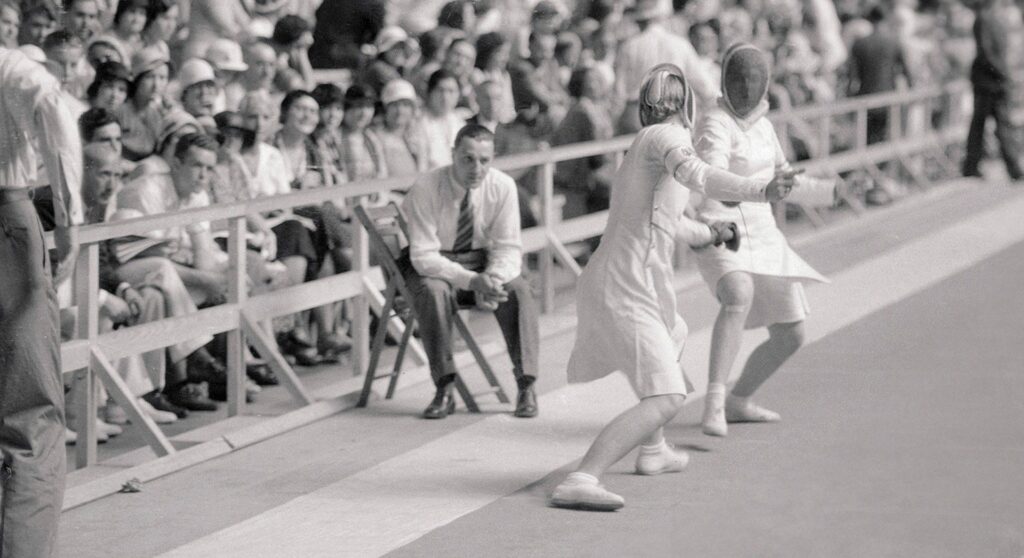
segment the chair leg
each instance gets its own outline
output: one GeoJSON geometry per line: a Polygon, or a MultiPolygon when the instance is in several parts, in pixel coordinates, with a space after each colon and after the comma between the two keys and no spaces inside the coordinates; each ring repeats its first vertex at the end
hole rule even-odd
{"type": "Polygon", "coordinates": [[[406,326],[399,344],[391,378],[388,387],[386,394],[386,399],[391,399],[396,389],[399,376],[401,372],[404,358],[406,350],[409,345],[411,336],[413,329],[414,321],[411,320],[406,326]]]}
{"type": "Polygon", "coordinates": [[[497,379],[489,363],[476,342],[465,323],[457,313],[454,318],[455,324],[461,336],[462,336],[489,384],[493,390],[500,403],[510,403],[510,400],[497,379]]]}
{"type": "Polygon", "coordinates": [[[455,387],[459,393],[469,412],[474,413],[479,413],[480,411],[479,407],[476,402],[474,397],[462,379],[460,375],[456,374],[455,379],[455,387]]]}
{"type": "Polygon", "coordinates": [[[386,326],[387,320],[394,306],[396,293],[396,289],[394,283],[389,282],[385,296],[385,303],[378,320],[378,327],[374,335],[369,363],[366,371],[363,385],[357,407],[365,407],[368,403],[370,395],[372,391],[372,384],[377,379],[376,372],[381,353],[383,349],[386,332],[386,326]]]}

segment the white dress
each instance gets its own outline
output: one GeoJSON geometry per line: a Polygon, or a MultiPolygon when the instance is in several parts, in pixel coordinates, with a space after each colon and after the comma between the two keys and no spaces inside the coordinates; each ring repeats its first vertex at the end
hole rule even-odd
{"type": "Polygon", "coordinates": [[[710,167],[698,158],[693,148],[689,130],[676,123],[647,126],[639,132],[613,181],[611,206],[607,225],[599,247],[584,270],[577,287],[578,328],[576,341],[568,367],[569,382],[585,382],[601,378],[615,371],[624,371],[640,398],[666,394],[683,394],[687,392],[679,360],[687,332],[686,324],[676,312],[672,259],[678,226],[684,242],[697,235],[710,236],[708,227],[682,218],[691,190],[727,200],[763,200],[767,180],[758,178],[744,179],[710,167]]]}
{"type": "MultiPolygon", "coordinates": [[[[827,280],[791,249],[776,223],[771,205],[766,202],[725,203],[712,199],[705,199],[697,209],[699,219],[706,222],[725,221],[737,223],[741,243],[736,253],[721,246],[696,250],[698,266],[707,286],[715,293],[720,279],[727,273],[740,271],[752,274],[755,282],[755,298],[746,324],[748,328],[764,327],[773,323],[802,320],[808,310],[800,281],[827,282],[827,280]]],[[[703,160],[714,167],[724,169],[741,176],[770,180],[776,169],[789,166],[770,120],[762,116],[750,122],[738,121],[719,106],[706,112],[698,127],[697,151],[703,160]]]]}

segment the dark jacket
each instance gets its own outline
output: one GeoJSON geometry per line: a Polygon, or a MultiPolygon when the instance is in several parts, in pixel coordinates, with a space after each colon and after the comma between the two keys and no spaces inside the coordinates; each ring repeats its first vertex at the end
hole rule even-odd
{"type": "Polygon", "coordinates": [[[1024,30],[1020,26],[1021,16],[1020,9],[1012,2],[1001,0],[995,0],[977,11],[974,27],[974,34],[977,46],[977,54],[971,70],[971,80],[977,88],[992,91],[1003,91],[1013,80],[1018,79],[1024,65],[1024,30]]]}

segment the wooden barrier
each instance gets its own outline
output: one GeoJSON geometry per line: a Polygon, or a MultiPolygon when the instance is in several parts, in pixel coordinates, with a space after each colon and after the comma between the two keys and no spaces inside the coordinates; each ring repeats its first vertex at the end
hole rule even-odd
{"type": "MultiPolygon", "coordinates": [[[[259,326],[261,321],[342,300],[351,300],[353,349],[351,361],[353,376],[365,372],[369,355],[369,311],[380,312],[379,287],[382,283],[380,270],[369,266],[366,232],[356,227],[353,271],[252,297],[247,296],[245,270],[245,215],[323,203],[343,196],[354,200],[370,194],[408,188],[416,176],[355,183],[149,217],[83,227],[79,236],[83,245],[76,268],[73,288],[79,316],[77,338],[62,344],[63,372],[80,383],[79,390],[84,393],[78,408],[76,463],[81,468],[96,462],[96,402],[94,386],[97,377],[134,420],[158,456],[176,453],[159,428],[141,415],[111,362],[129,355],[155,350],[202,335],[228,333],[228,412],[231,417],[245,410],[245,370],[243,352],[248,342],[254,344],[298,403],[304,406],[314,403],[314,397],[275,348],[270,335],[259,326]],[[98,244],[111,239],[207,221],[228,221],[230,267],[227,303],[192,314],[100,334],[98,330],[98,244]]],[[[956,98],[970,90],[964,81],[943,86],[861,97],[818,106],[798,108],[769,115],[782,138],[791,127],[818,124],[814,158],[795,165],[817,173],[833,174],[856,169],[873,169],[883,162],[896,162],[908,167],[908,157],[931,153],[947,168],[956,168],[944,155],[946,146],[963,140],[965,127],[963,121],[950,122],[943,128],[909,136],[902,120],[908,106],[929,106],[948,97],[956,98]],[[874,109],[889,110],[890,136],[884,143],[867,145],[867,111],[874,109]],[[855,129],[852,147],[835,153],[831,135],[834,119],[852,115],[855,129]]],[[[581,271],[565,244],[601,235],[607,219],[607,211],[563,221],[553,214],[553,173],[557,162],[610,153],[618,162],[633,140],[632,135],[601,141],[562,146],[498,158],[494,165],[503,171],[538,166],[536,191],[540,201],[539,226],[522,231],[524,251],[538,254],[543,309],[551,310],[555,296],[554,274],[556,261],[576,275],[581,271]]],[[[426,360],[422,348],[414,345],[410,351],[417,362],[426,360]]],[[[815,225],[823,222],[815,209],[803,209],[815,225]]],[[[403,324],[387,323],[386,328],[400,334],[403,324]]],[[[851,198],[850,205],[860,214],[865,208],[851,198]]]]}

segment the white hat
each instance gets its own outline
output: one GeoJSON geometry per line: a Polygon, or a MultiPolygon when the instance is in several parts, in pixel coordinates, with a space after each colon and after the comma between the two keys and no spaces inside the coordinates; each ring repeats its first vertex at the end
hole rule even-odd
{"type": "Polygon", "coordinates": [[[381,94],[381,102],[385,105],[402,100],[408,100],[415,103],[417,100],[415,89],[410,82],[403,79],[393,79],[386,84],[381,94]]]}
{"type": "Polygon", "coordinates": [[[244,61],[241,46],[236,42],[226,38],[218,38],[209,45],[205,54],[205,59],[217,69],[223,71],[245,72],[249,67],[244,61]]]}
{"type": "Polygon", "coordinates": [[[406,43],[409,39],[408,35],[405,30],[400,27],[394,26],[390,26],[382,29],[378,34],[374,43],[377,53],[380,54],[389,51],[397,45],[406,43]]]}
{"type": "Polygon", "coordinates": [[[193,58],[186,61],[182,66],[178,75],[181,91],[183,92],[193,85],[205,82],[215,82],[215,74],[211,65],[204,60],[197,58],[193,58]]]}

